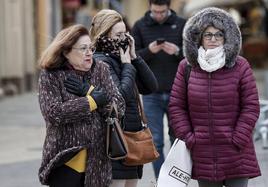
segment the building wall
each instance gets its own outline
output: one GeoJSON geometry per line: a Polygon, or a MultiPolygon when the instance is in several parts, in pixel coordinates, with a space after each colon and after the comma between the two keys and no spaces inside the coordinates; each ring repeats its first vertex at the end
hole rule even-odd
{"type": "MultiPolygon", "coordinates": [[[[0,32],[0,89],[2,85],[1,77],[2,78],[3,76],[3,63],[5,59],[5,40],[4,31],[3,27],[1,27],[0,32]]],[[[4,25],[5,23],[4,5],[4,1],[0,1],[0,25],[4,25]]]]}
{"type": "Polygon", "coordinates": [[[24,24],[23,29],[23,43],[27,45],[23,45],[23,47],[25,71],[26,74],[35,74],[36,70],[36,52],[35,54],[36,49],[35,42],[34,23],[34,6],[32,2],[32,0],[24,0],[23,6],[23,10],[29,10],[27,11],[23,11],[23,19],[24,17],[23,24],[24,24]]]}
{"type": "Polygon", "coordinates": [[[148,1],[146,0],[134,0],[136,1],[130,0],[124,0],[123,2],[122,0],[123,6],[123,15],[127,17],[128,23],[129,21],[130,26],[134,26],[133,25],[139,18],[141,18],[148,9],[148,1]]]}
{"type": "Polygon", "coordinates": [[[4,0],[4,25],[3,30],[4,28],[4,33],[5,39],[4,37],[5,53],[5,58],[3,62],[1,63],[2,65],[2,77],[7,78],[12,78],[14,77],[19,78],[23,78],[24,66],[24,59],[23,48],[26,43],[23,43],[23,1],[19,0],[15,0],[11,1],[7,0],[4,0]]]}
{"type": "Polygon", "coordinates": [[[0,22],[1,26],[0,37],[0,77],[1,87],[10,89],[14,92],[23,92],[27,86],[26,85],[26,77],[30,77],[29,81],[36,71],[35,66],[35,40],[34,33],[33,2],[32,0],[2,0],[0,3],[0,15],[1,17],[0,22]]]}
{"type": "Polygon", "coordinates": [[[62,28],[62,13],[61,0],[38,0],[35,6],[36,12],[35,18],[36,24],[36,29],[35,33],[36,41],[36,59],[38,60],[40,57],[42,53],[47,47],[56,35],[62,28]]]}
{"type": "Polygon", "coordinates": [[[49,15],[50,13],[50,0],[38,0],[36,4],[36,34],[35,32],[37,43],[37,58],[39,58],[43,50],[47,47],[49,43],[52,38],[50,35],[49,15]]]}

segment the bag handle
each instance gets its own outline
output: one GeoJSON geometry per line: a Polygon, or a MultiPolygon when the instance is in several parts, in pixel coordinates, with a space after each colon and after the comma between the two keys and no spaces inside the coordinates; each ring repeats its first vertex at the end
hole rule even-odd
{"type": "Polygon", "coordinates": [[[187,63],[184,72],[185,70],[184,75],[184,79],[186,87],[187,90],[188,80],[189,82],[189,80],[192,67],[191,65],[187,63]]]}
{"type": "Polygon", "coordinates": [[[134,88],[136,93],[138,106],[139,111],[141,118],[142,121],[144,126],[147,127],[148,120],[147,119],[144,111],[143,104],[142,104],[138,89],[136,84],[135,83],[135,88],[134,88]]]}
{"type": "Polygon", "coordinates": [[[112,117],[113,110],[115,112],[115,116],[118,120],[119,116],[117,106],[117,104],[113,101],[110,108],[108,117],[112,117]]]}

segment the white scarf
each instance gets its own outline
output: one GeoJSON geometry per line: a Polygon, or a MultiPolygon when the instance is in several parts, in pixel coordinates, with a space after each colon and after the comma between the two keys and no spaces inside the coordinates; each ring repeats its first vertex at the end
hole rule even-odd
{"type": "Polygon", "coordinates": [[[208,72],[212,72],[217,70],[221,68],[225,65],[225,56],[226,58],[225,52],[223,46],[219,46],[219,47],[213,49],[209,49],[205,50],[201,45],[200,48],[198,50],[198,62],[201,68],[202,69],[208,72]]]}

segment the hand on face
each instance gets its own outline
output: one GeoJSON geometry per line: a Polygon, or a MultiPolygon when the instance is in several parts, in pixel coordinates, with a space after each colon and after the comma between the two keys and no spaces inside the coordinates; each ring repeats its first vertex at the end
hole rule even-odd
{"type": "Polygon", "coordinates": [[[119,48],[120,54],[120,58],[122,63],[131,63],[130,49],[129,45],[126,50],[125,52],[122,48],[119,48]]]}
{"type": "Polygon", "coordinates": [[[126,33],[126,37],[128,37],[130,42],[129,44],[130,48],[130,55],[131,59],[133,59],[137,58],[135,50],[135,42],[133,37],[128,33],[126,33]]]}

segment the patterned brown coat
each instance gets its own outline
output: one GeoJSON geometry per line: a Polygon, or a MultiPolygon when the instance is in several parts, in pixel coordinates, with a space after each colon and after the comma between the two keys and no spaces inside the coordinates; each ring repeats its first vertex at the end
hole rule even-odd
{"type": "Polygon", "coordinates": [[[54,168],[59,164],[63,162],[64,157],[72,152],[76,152],[84,148],[87,148],[87,165],[85,175],[85,186],[103,187],[108,186],[111,180],[111,164],[106,155],[105,149],[106,135],[106,124],[105,119],[108,113],[108,106],[105,108],[99,108],[91,112],[89,108],[89,103],[87,97],[79,97],[66,91],[63,81],[69,76],[73,76],[81,80],[86,79],[90,85],[102,87],[106,91],[110,101],[114,101],[118,106],[119,113],[122,117],[125,109],[125,104],[123,99],[113,82],[110,76],[109,69],[106,64],[100,61],[94,63],[91,69],[87,72],[80,72],[67,67],[55,70],[41,70],[39,81],[39,101],[42,114],[46,123],[46,135],[43,150],[42,164],[39,170],[39,178],[42,184],[48,184],[48,178],[51,171],[54,168]]]}

